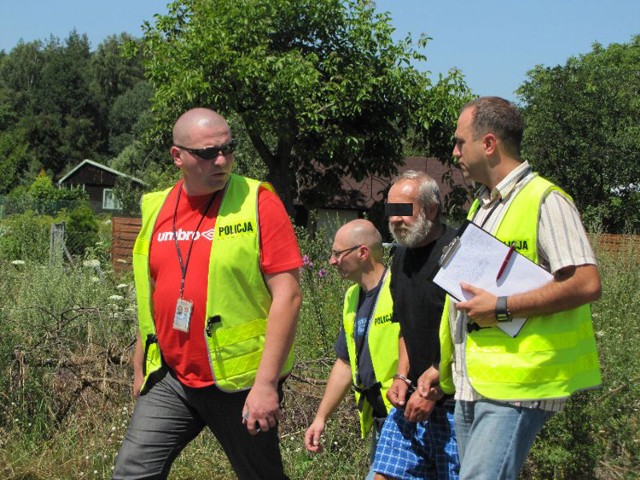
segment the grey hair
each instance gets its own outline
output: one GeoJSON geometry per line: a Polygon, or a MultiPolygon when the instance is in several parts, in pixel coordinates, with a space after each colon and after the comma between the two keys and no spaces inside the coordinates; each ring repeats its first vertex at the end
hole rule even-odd
{"type": "Polygon", "coordinates": [[[434,204],[438,205],[437,219],[440,219],[443,208],[439,186],[434,179],[425,172],[414,170],[407,170],[396,179],[396,182],[407,180],[418,182],[418,202],[423,211],[426,211],[427,207],[434,204]]]}

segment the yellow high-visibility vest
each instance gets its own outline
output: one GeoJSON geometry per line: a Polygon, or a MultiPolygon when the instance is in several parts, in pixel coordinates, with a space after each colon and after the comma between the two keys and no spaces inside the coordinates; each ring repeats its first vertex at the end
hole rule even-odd
{"type": "MultiPolygon", "coordinates": [[[[205,337],[214,381],[219,388],[226,391],[236,391],[250,388],[253,384],[262,355],[271,297],[265,283],[260,267],[258,193],[260,186],[273,190],[269,184],[232,174],[225,189],[216,221],[209,263],[204,329],[202,333],[205,337]]],[[[153,314],[149,268],[149,250],[156,219],[171,189],[147,194],[142,198],[142,228],[135,243],[133,255],[133,265],[138,305],[138,320],[141,337],[145,347],[143,392],[149,378],[162,367],[162,357],[157,341],[153,314]]],[[[281,372],[283,376],[291,371],[294,358],[292,348],[281,372]]]]}
{"type": "MultiPolygon", "coordinates": [[[[369,324],[368,345],[376,380],[381,383],[381,394],[388,414],[392,407],[385,394],[393,382],[393,377],[397,371],[399,334],[400,330],[399,323],[391,321],[393,310],[393,303],[389,287],[391,275],[388,271],[380,288],[369,324]]],[[[360,287],[356,283],[346,291],[343,313],[343,322],[353,381],[356,386],[357,370],[357,357],[354,330],[360,287]]],[[[361,406],[359,410],[361,433],[364,438],[369,431],[373,423],[373,406],[364,398],[361,404],[361,394],[356,389],[355,396],[356,404],[361,406]]]]}
{"type": "MultiPolygon", "coordinates": [[[[595,387],[602,384],[589,304],[577,308],[548,315],[530,317],[516,337],[511,337],[497,327],[485,328],[471,332],[467,336],[465,355],[467,375],[470,383],[477,392],[487,398],[506,401],[517,400],[535,400],[565,398],[576,391],[595,387]]],[[[495,236],[506,244],[517,243],[519,253],[539,264],[537,246],[539,209],[543,199],[554,190],[570,199],[566,193],[545,179],[535,175],[516,196],[498,226],[495,236]]],[[[451,378],[451,363],[453,348],[448,318],[450,299],[446,299],[440,330],[441,350],[441,386],[448,394],[454,390],[451,378]]],[[[476,199],[470,210],[468,218],[472,218],[479,205],[476,199]]]]}

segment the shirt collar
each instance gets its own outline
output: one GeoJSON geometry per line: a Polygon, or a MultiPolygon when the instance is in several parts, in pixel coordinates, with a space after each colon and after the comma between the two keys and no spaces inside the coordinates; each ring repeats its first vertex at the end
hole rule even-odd
{"type": "Polygon", "coordinates": [[[513,192],[516,187],[532,170],[530,164],[526,161],[525,161],[513,170],[504,178],[489,192],[489,189],[483,185],[478,194],[478,197],[483,206],[485,206],[494,202],[505,199],[513,192]]]}

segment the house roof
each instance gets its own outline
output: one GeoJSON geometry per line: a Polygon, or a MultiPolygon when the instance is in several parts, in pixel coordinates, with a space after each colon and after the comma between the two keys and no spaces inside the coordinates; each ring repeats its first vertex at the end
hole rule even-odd
{"type": "Polygon", "coordinates": [[[57,184],[60,186],[67,180],[75,175],[81,169],[88,165],[105,171],[117,176],[128,179],[141,185],[144,186],[147,184],[145,182],[137,178],[115,170],[97,162],[87,159],[85,159],[65,175],[58,180],[57,184]]]}
{"type": "MultiPolygon", "coordinates": [[[[363,181],[359,182],[348,176],[341,179],[341,186],[344,194],[335,196],[326,202],[326,208],[366,210],[370,209],[375,202],[382,201],[387,191],[395,177],[366,177],[363,181]]],[[[436,181],[440,188],[442,199],[452,191],[448,183],[444,181],[445,175],[451,175],[454,184],[467,185],[459,168],[443,164],[439,159],[432,157],[422,157],[415,156],[405,158],[403,164],[398,167],[398,175],[410,170],[424,171],[436,181]]]]}

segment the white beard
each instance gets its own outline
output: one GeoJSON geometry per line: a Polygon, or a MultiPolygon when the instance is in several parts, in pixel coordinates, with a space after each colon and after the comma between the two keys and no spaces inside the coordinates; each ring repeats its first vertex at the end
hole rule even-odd
{"type": "Polygon", "coordinates": [[[409,248],[414,248],[422,245],[424,241],[427,237],[434,223],[427,219],[423,210],[418,215],[416,221],[410,227],[402,226],[396,227],[396,226],[389,224],[389,229],[394,240],[400,245],[409,248]]]}

